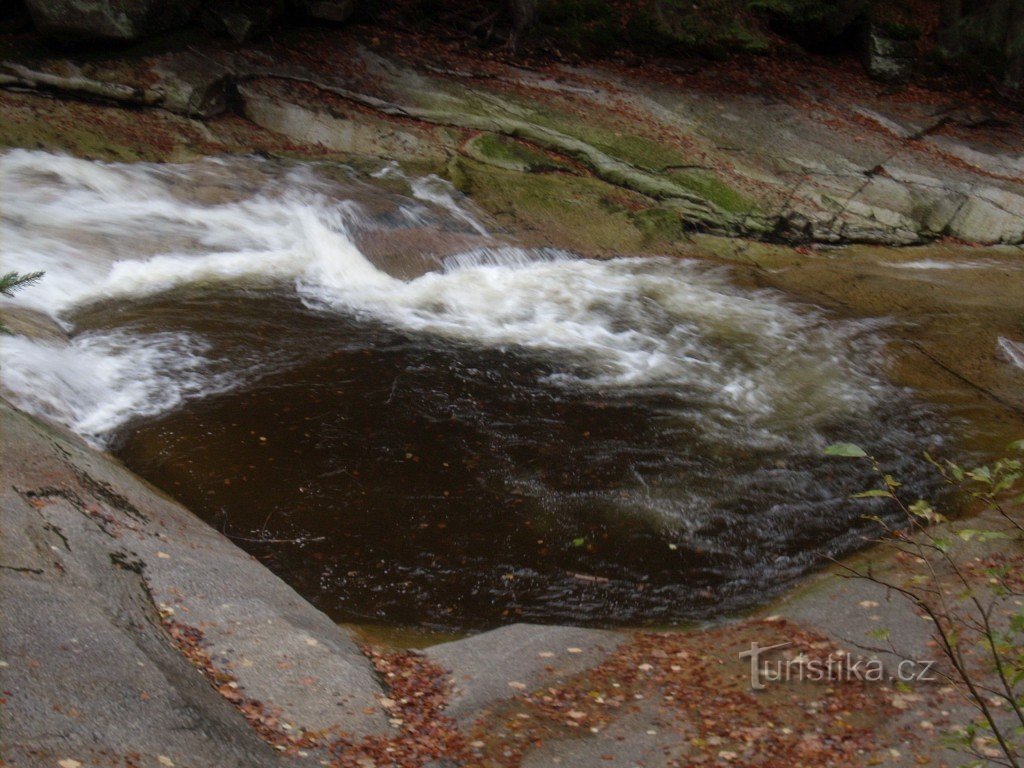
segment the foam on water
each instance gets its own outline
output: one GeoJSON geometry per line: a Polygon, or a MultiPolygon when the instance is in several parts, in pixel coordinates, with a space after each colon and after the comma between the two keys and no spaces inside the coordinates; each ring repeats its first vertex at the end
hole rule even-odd
{"type": "Polygon", "coordinates": [[[17,404],[32,411],[57,419],[85,437],[97,442],[112,428],[136,416],[151,416],[174,408],[190,396],[222,390],[230,380],[209,373],[201,344],[185,335],[166,333],[137,338],[123,332],[82,334],[68,344],[37,342],[18,336],[0,337],[4,386],[12,392],[17,404]]]}
{"type": "MultiPolygon", "coordinates": [[[[559,366],[548,382],[561,386],[664,390],[692,409],[703,411],[705,428],[740,442],[812,438],[815,423],[865,411],[873,403],[880,385],[857,364],[856,325],[826,322],[814,313],[788,305],[773,293],[741,291],[730,284],[725,273],[680,260],[656,259],[583,260],[561,252],[524,250],[490,236],[491,246],[447,258],[444,268],[404,282],[376,268],[360,251],[351,233],[371,226],[363,209],[307,168],[281,172],[270,182],[241,192],[231,187],[232,165],[218,160],[179,166],[98,163],[21,149],[0,156],[0,244],[5,270],[46,271],[43,282],[18,296],[17,303],[48,313],[70,329],[73,312],[93,302],[156,295],[178,286],[205,283],[291,285],[310,307],[361,314],[408,331],[444,337],[456,343],[525,350],[555,358],[559,366]],[[219,178],[232,192],[214,200],[190,193],[189,178],[219,178]]],[[[135,415],[160,412],[208,389],[226,386],[222,372],[214,383],[200,338],[84,334],[63,348],[23,339],[9,340],[2,347],[5,383],[22,401],[97,439],[135,415]]],[[[399,213],[421,222],[426,209],[447,216],[451,226],[487,236],[481,221],[443,180],[431,177],[411,182],[414,199],[395,201],[399,213]]]]}
{"type": "Polygon", "coordinates": [[[917,260],[901,262],[885,261],[879,262],[884,266],[897,269],[914,270],[937,270],[941,271],[963,269],[983,269],[997,266],[997,262],[989,261],[946,261],[934,259],[921,259],[917,260]]]}

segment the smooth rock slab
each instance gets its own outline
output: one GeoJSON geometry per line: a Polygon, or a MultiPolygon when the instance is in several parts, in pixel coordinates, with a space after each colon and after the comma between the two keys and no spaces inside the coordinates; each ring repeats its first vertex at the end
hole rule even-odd
{"type": "Polygon", "coordinates": [[[424,655],[450,672],[454,690],[446,713],[460,720],[472,719],[486,707],[511,697],[524,690],[530,690],[562,680],[596,666],[622,643],[628,640],[628,634],[601,630],[556,626],[544,626],[521,623],[490,631],[464,639],[427,648],[424,655]]]}
{"type": "Polygon", "coordinates": [[[686,760],[697,751],[689,741],[697,735],[696,730],[680,719],[662,711],[646,700],[637,710],[613,721],[598,733],[555,740],[548,740],[526,754],[522,764],[522,768],[550,768],[554,766],[616,766],[653,768],[657,766],[686,765],[686,760]]]}
{"type": "Polygon", "coordinates": [[[203,650],[211,655],[213,668],[234,677],[242,694],[280,712],[280,721],[304,730],[337,729],[357,737],[387,731],[386,716],[377,701],[383,693],[370,664],[350,636],[231,542],[79,438],[25,416],[0,401],[0,470],[0,689],[11,692],[3,708],[2,753],[12,765],[51,765],[61,758],[87,762],[136,753],[155,766],[161,755],[182,766],[258,766],[281,764],[282,758],[253,731],[233,704],[219,694],[174,644],[161,621],[162,615],[203,632],[203,650]]]}
{"type": "Polygon", "coordinates": [[[443,150],[447,144],[455,145],[440,135],[430,137],[432,142],[415,133],[395,125],[362,117],[357,119],[336,115],[316,105],[296,103],[294,97],[287,96],[289,89],[284,85],[265,82],[240,83],[237,89],[245,117],[258,126],[283,135],[297,143],[316,145],[332,151],[373,156],[395,160],[415,160],[433,156],[444,158],[443,150]]]}

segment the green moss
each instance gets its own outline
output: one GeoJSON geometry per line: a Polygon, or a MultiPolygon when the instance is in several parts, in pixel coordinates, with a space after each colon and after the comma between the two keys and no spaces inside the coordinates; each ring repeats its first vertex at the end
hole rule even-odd
{"type": "MultiPolygon", "coordinates": [[[[21,109],[9,102],[15,97],[7,94],[5,104],[0,107],[0,147],[38,149],[56,152],[66,152],[82,157],[113,161],[157,161],[166,159],[170,153],[166,147],[155,142],[140,141],[122,143],[108,135],[103,126],[83,121],[68,121],[62,124],[50,119],[41,109],[38,113],[30,107],[21,109]]],[[[176,152],[181,149],[176,145],[172,151],[176,152]]]]}
{"type": "MultiPolygon", "coordinates": [[[[636,125],[632,123],[621,125],[614,115],[590,109],[585,117],[548,105],[543,105],[507,94],[492,94],[461,89],[457,91],[437,82],[437,91],[421,91],[411,95],[419,107],[450,114],[467,116],[474,120],[518,120],[556,131],[584,142],[612,157],[641,169],[658,172],[674,166],[692,164],[692,159],[683,152],[664,143],[636,134],[636,125]]],[[[495,141],[488,139],[482,149],[494,151],[491,157],[498,157],[499,153],[518,152],[507,144],[500,148],[494,146],[495,141]]]]}
{"type": "Polygon", "coordinates": [[[524,142],[501,135],[490,133],[483,133],[473,139],[465,145],[466,152],[473,158],[508,170],[527,171],[532,172],[550,170],[569,169],[568,165],[553,159],[547,154],[524,142]]]}
{"type": "Polygon", "coordinates": [[[620,119],[613,114],[589,110],[585,118],[578,114],[505,95],[489,94],[485,92],[455,93],[442,87],[435,91],[420,88],[416,100],[434,102],[428,109],[434,113],[430,119],[446,120],[504,134],[507,141],[487,138],[467,149],[479,159],[512,170],[524,170],[529,164],[520,152],[530,150],[529,144],[539,144],[573,158],[588,167],[593,174],[612,184],[639,192],[653,199],[675,201],[674,205],[703,226],[726,230],[735,224],[725,214],[753,212],[753,206],[740,195],[712,177],[684,176],[678,179],[670,172],[673,168],[692,165],[693,160],[682,151],[662,141],[636,134],[634,124],[619,127],[620,119]],[[526,142],[513,142],[510,137],[521,138],[526,142]]]}
{"type": "Polygon", "coordinates": [[[695,169],[694,170],[676,171],[670,174],[671,178],[684,187],[712,203],[723,210],[732,213],[744,214],[757,212],[757,205],[709,172],[695,169]]]}
{"type": "Polygon", "coordinates": [[[610,131],[602,135],[602,131],[596,131],[592,142],[594,146],[612,156],[643,169],[658,172],[674,166],[687,164],[693,161],[682,153],[670,147],[637,135],[624,135],[610,131]]]}
{"type": "Polygon", "coordinates": [[[610,120],[602,125],[600,115],[591,113],[585,122],[576,116],[553,109],[534,109],[530,117],[533,122],[581,140],[610,156],[644,170],[659,172],[674,166],[692,164],[692,159],[680,151],[663,143],[630,132],[636,128],[619,130],[610,120]]]}
{"type": "MultiPolygon", "coordinates": [[[[458,191],[467,196],[473,196],[473,191],[474,181],[473,174],[466,171],[469,164],[465,160],[457,159],[453,159],[448,165],[443,175],[458,191]]],[[[482,207],[486,208],[488,207],[478,202],[482,207]]]]}
{"type": "Polygon", "coordinates": [[[632,217],[633,223],[641,233],[644,245],[648,247],[657,243],[674,243],[683,237],[685,233],[683,220],[677,212],[658,207],[652,207],[635,213],[632,217]]]}
{"type": "Polygon", "coordinates": [[[756,29],[740,24],[736,24],[725,39],[725,43],[731,50],[742,53],[761,55],[769,54],[773,48],[767,38],[756,29]]]}
{"type": "Polygon", "coordinates": [[[533,174],[502,169],[460,156],[449,164],[446,175],[454,185],[500,222],[516,229],[525,241],[548,244],[594,254],[618,254],[640,251],[657,242],[662,250],[671,252],[680,230],[671,223],[673,217],[679,222],[679,214],[669,211],[653,213],[650,199],[589,176],[577,176],[561,173],[533,174]]]}
{"type": "Polygon", "coordinates": [[[692,254],[698,257],[752,264],[762,267],[775,268],[789,267],[800,262],[804,257],[789,247],[750,240],[709,235],[698,233],[691,235],[692,254]]]}
{"type": "Polygon", "coordinates": [[[540,107],[535,103],[519,105],[513,102],[513,106],[527,112],[521,117],[539,126],[553,130],[579,140],[607,155],[642,170],[657,174],[675,167],[693,164],[693,158],[682,151],[665,143],[637,134],[635,125],[619,127],[613,115],[603,115],[595,110],[590,111],[584,121],[580,116],[552,107],[540,107]]]}
{"type": "Polygon", "coordinates": [[[757,11],[767,11],[788,22],[804,24],[825,22],[838,13],[842,4],[833,0],[750,0],[749,9],[757,11]]]}

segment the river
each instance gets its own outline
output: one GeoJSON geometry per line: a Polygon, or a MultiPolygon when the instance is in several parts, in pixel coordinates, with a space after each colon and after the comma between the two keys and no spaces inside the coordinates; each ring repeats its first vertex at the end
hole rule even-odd
{"type": "Polygon", "coordinates": [[[891,514],[880,502],[850,501],[849,494],[873,483],[866,464],[827,459],[822,451],[833,440],[855,440],[880,458],[913,495],[935,491],[920,454],[950,442],[940,410],[887,380],[884,322],[838,318],[771,290],[739,287],[726,267],[647,255],[594,260],[561,250],[520,247],[438,177],[410,178],[389,166],[370,181],[335,165],[232,158],[181,164],[106,164],[20,149],[0,156],[0,244],[5,269],[46,271],[45,279],[16,300],[61,324],[70,341],[8,337],[0,341],[5,384],[20,406],[64,423],[175,497],[253,554],[336,620],[465,629],[521,620],[594,624],[663,624],[729,615],[763,603],[812,568],[863,545],[875,530],[864,514],[891,514]]]}

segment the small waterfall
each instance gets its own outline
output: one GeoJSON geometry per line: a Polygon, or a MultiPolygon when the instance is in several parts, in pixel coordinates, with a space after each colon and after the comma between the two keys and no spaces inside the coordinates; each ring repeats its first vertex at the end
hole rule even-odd
{"type": "Polygon", "coordinates": [[[863,327],[826,321],[815,313],[790,306],[771,293],[740,291],[729,284],[726,274],[691,262],[663,259],[584,260],[562,252],[523,249],[492,236],[445,182],[435,177],[413,180],[411,197],[391,200],[396,214],[379,224],[345,185],[332,185],[307,168],[275,169],[212,159],[189,165],[107,164],[20,149],[0,156],[0,239],[5,269],[46,271],[46,278],[17,302],[47,313],[77,333],[68,347],[12,339],[3,341],[5,379],[21,405],[48,413],[97,440],[136,414],[148,415],[225,386],[226,372],[203,384],[205,341],[191,338],[128,339],[123,331],[98,335],[70,323],[75,312],[101,301],[126,302],[188,286],[288,286],[309,305],[342,313],[359,313],[395,327],[473,345],[530,350],[557,356],[561,364],[547,379],[556,385],[610,389],[666,388],[704,413],[707,429],[737,443],[778,439],[781,431],[806,439],[813,424],[870,408],[879,386],[858,364],[852,341],[863,327]],[[431,219],[438,224],[483,237],[483,245],[438,259],[439,268],[412,279],[397,279],[376,266],[360,250],[355,233],[366,239],[397,221],[420,224],[431,219]]]}

